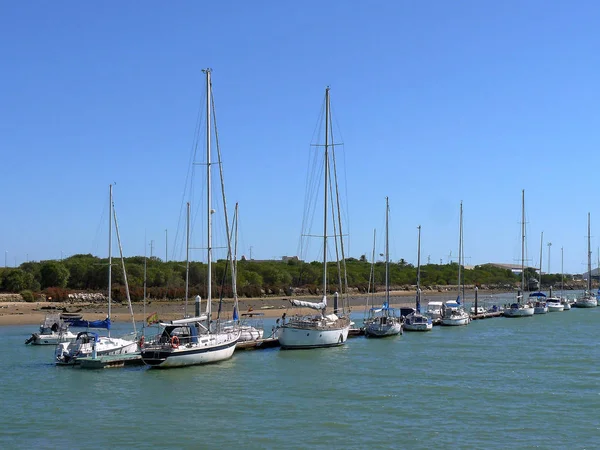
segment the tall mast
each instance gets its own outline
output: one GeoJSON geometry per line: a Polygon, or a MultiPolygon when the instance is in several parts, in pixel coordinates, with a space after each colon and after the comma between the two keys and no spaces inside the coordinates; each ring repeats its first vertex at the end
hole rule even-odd
{"type": "Polygon", "coordinates": [[[460,204],[459,233],[459,237],[458,260],[458,298],[460,303],[461,284],[462,254],[462,217],[463,211],[462,200],[460,204]]]}
{"type": "Polygon", "coordinates": [[[187,317],[187,312],[189,293],[189,248],[190,226],[190,202],[187,202],[186,209],[186,266],[185,289],[185,300],[184,317],[187,317]]]}
{"type": "MultiPolygon", "coordinates": [[[[110,184],[109,189],[109,227],[108,250],[108,267],[109,265],[108,274],[108,320],[111,316],[112,286],[112,201],[112,184],[110,184]]],[[[110,337],[110,328],[108,328],[108,337],[110,337]]]]}
{"type": "Polygon", "coordinates": [[[206,137],[207,181],[207,273],[207,309],[208,323],[210,323],[211,317],[212,282],[212,218],[211,187],[211,111],[210,107],[211,103],[211,69],[207,68],[202,71],[206,74],[206,137]]]}
{"type": "MultiPolygon", "coordinates": [[[[372,282],[372,289],[370,298],[371,302],[371,307],[373,307],[373,299],[375,291],[375,277],[374,272],[375,256],[376,234],[376,229],[374,229],[373,237],[372,258],[371,262],[370,283],[372,282]]],[[[371,289],[371,283],[368,288],[371,289]]]]}
{"type": "Polygon", "coordinates": [[[387,196],[386,199],[386,216],[385,239],[385,255],[386,261],[385,272],[386,294],[386,304],[389,308],[389,228],[388,224],[389,216],[389,201],[387,196]]]}
{"type": "Polygon", "coordinates": [[[326,89],[326,95],[325,128],[325,146],[324,157],[325,161],[324,170],[324,198],[323,243],[323,296],[326,297],[327,287],[327,217],[328,209],[327,211],[328,197],[328,177],[329,165],[328,160],[329,142],[329,116],[330,112],[329,93],[329,86],[326,89]]]}
{"type": "Polygon", "coordinates": [[[420,287],[420,249],[421,231],[421,227],[420,225],[416,228],[418,228],[418,249],[417,270],[417,284],[416,305],[417,313],[421,312],[420,311],[420,293],[421,295],[420,287]]]}
{"type": "Polygon", "coordinates": [[[592,255],[590,244],[590,214],[588,211],[588,234],[587,236],[588,240],[587,239],[588,247],[588,271],[587,284],[588,292],[592,293],[591,292],[591,253],[592,255]]]}
{"type": "Polygon", "coordinates": [[[542,268],[543,248],[543,231],[541,232],[540,249],[540,265],[539,284],[539,290],[541,293],[542,285],[542,268]]]}
{"type": "Polygon", "coordinates": [[[126,293],[127,298],[134,332],[134,334],[137,334],[132,304],[130,294],[125,264],[119,230],[117,218],[116,211],[113,203],[112,207],[113,211],[113,215],[118,245],[122,268],[123,274],[123,278],[125,283],[126,293]]]}
{"type": "Polygon", "coordinates": [[[524,255],[525,249],[525,207],[524,192],[524,188],[522,191],[522,210],[521,233],[521,275],[522,273],[521,280],[521,289],[522,295],[524,295],[525,277],[524,255]]]}
{"type": "Polygon", "coordinates": [[[561,247],[561,297],[563,296],[564,284],[564,258],[563,247],[561,247]]]}

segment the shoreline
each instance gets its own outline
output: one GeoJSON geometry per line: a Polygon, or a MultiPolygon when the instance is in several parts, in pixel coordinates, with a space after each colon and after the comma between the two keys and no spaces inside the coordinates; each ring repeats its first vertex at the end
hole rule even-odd
{"type": "MultiPolygon", "coordinates": [[[[49,302],[45,301],[35,302],[10,302],[0,302],[0,326],[13,325],[39,325],[48,314],[64,312],[80,312],[85,320],[100,320],[107,317],[107,305],[102,303],[76,302],[49,302]]],[[[292,310],[299,313],[310,313],[315,311],[305,308],[293,307],[290,303],[291,299],[317,300],[316,296],[289,297],[243,298],[238,300],[240,313],[246,313],[250,311],[263,314],[265,318],[278,318],[285,312],[292,310]]],[[[160,320],[169,321],[183,317],[186,311],[185,300],[166,301],[151,299],[146,302],[145,313],[143,303],[137,302],[132,304],[135,322],[143,322],[146,317],[156,312],[160,320]]],[[[402,291],[390,291],[390,307],[409,307],[414,306],[416,291],[402,291]]],[[[131,315],[127,304],[119,303],[112,303],[111,308],[111,318],[113,322],[125,323],[131,321],[131,315]]],[[[457,290],[429,291],[422,293],[422,302],[425,306],[429,300],[454,299],[457,290]]],[[[350,307],[354,312],[365,309],[369,294],[349,296],[350,307]]],[[[507,292],[498,290],[480,290],[480,297],[482,301],[489,299],[490,295],[507,292]]],[[[231,315],[233,299],[224,299],[224,305],[225,315],[231,315]]],[[[193,314],[195,307],[194,300],[190,299],[187,305],[187,314],[193,314]]],[[[378,292],[373,295],[376,301],[385,296],[385,292],[378,292]]],[[[470,292],[464,297],[467,301],[474,298],[474,293],[470,292]]],[[[328,300],[328,308],[332,307],[333,300],[330,296],[328,300]]],[[[217,311],[217,302],[213,300],[213,312],[217,311]]],[[[204,310],[207,304],[203,301],[200,309],[204,310]]]]}

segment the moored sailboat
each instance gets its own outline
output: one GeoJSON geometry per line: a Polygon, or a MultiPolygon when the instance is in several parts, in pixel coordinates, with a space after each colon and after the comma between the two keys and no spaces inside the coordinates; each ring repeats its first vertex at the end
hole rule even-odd
{"type": "Polygon", "coordinates": [[[397,335],[402,333],[402,324],[401,319],[396,309],[390,307],[390,296],[389,257],[389,229],[388,225],[389,213],[389,202],[386,196],[386,210],[385,247],[385,300],[383,304],[380,308],[371,307],[368,311],[368,316],[364,321],[364,327],[366,336],[371,337],[384,337],[397,335]]]}
{"type": "Polygon", "coordinates": [[[524,263],[525,245],[525,209],[524,190],[522,190],[522,210],[521,233],[521,280],[520,289],[517,294],[516,301],[506,306],[503,312],[504,317],[529,317],[534,315],[534,309],[533,305],[526,303],[523,297],[523,293],[525,288],[525,267],[524,263]]]}
{"type": "MultiPolygon", "coordinates": [[[[329,86],[325,94],[325,132],[324,155],[324,191],[323,232],[323,246],[322,263],[323,267],[322,284],[322,290],[323,294],[321,302],[312,302],[296,300],[291,300],[292,306],[307,308],[317,311],[319,313],[306,315],[296,314],[283,321],[277,330],[276,334],[283,349],[301,349],[327,347],[343,345],[347,340],[350,327],[350,318],[343,304],[341,311],[335,303],[333,313],[327,314],[328,273],[327,268],[328,219],[329,211],[328,195],[331,190],[338,194],[337,181],[334,187],[330,175],[330,129],[331,125],[330,116],[329,86]]],[[[345,265],[341,224],[341,218],[339,212],[339,198],[338,197],[337,206],[338,230],[334,233],[336,253],[338,248],[338,237],[342,261],[345,265]]],[[[345,276],[343,284],[340,275],[339,278],[340,287],[345,289],[346,283],[345,276]]],[[[333,174],[335,178],[335,158],[332,158],[333,166],[333,174]]],[[[338,259],[338,274],[340,269],[338,259]]],[[[342,295],[346,294],[342,291],[342,295]]]]}
{"type": "Polygon", "coordinates": [[[403,326],[406,331],[431,331],[433,327],[432,317],[424,315],[420,313],[421,305],[420,272],[420,252],[421,230],[420,224],[418,227],[418,247],[417,270],[416,300],[415,311],[407,315],[405,318],[403,326]]]}
{"type": "Polygon", "coordinates": [[[588,255],[587,287],[581,296],[576,299],[574,306],[581,308],[590,308],[598,306],[597,299],[595,295],[592,291],[592,285],[591,280],[592,276],[591,261],[590,234],[590,213],[588,213],[588,230],[587,243],[588,255]]]}
{"type": "MultiPolygon", "coordinates": [[[[207,208],[206,212],[207,228],[207,279],[206,283],[207,297],[207,302],[205,315],[196,310],[196,316],[160,324],[162,331],[152,342],[145,343],[142,347],[141,354],[143,362],[151,367],[162,368],[179,367],[219,362],[230,358],[233,354],[240,335],[239,324],[237,320],[237,303],[234,302],[232,322],[225,322],[220,315],[220,308],[217,317],[213,319],[212,306],[212,215],[214,211],[212,207],[211,174],[211,109],[212,105],[211,98],[212,94],[211,69],[205,69],[206,81],[206,169],[207,208]]],[[[233,262],[225,196],[222,191],[223,208],[225,213],[225,225],[226,229],[229,261],[233,262]]],[[[235,283],[235,272],[233,269],[232,278],[232,283],[235,283]]],[[[188,205],[188,239],[189,237],[189,203],[188,205]]],[[[221,165],[220,152],[217,164],[221,165]]],[[[220,172],[222,187],[223,183],[222,171],[220,172]]]]}

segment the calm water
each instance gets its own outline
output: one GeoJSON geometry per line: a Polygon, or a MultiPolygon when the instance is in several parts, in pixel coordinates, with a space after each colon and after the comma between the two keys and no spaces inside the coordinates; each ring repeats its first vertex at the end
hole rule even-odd
{"type": "Polygon", "coordinates": [[[419,448],[600,448],[600,357],[599,338],[600,308],[580,309],[519,319],[501,318],[475,321],[466,327],[436,327],[429,333],[405,333],[402,337],[379,340],[353,338],[344,347],[322,350],[237,352],[231,360],[220,364],[161,371],[135,368],[88,371],[53,365],[53,347],[29,347],[22,344],[36,326],[9,326],[0,328],[2,342],[0,448],[136,448],[159,447],[190,448],[419,448]]]}

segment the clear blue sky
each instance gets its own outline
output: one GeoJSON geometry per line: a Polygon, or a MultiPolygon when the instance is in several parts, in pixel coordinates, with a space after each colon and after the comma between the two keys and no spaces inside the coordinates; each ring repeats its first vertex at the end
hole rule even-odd
{"type": "Polygon", "coordinates": [[[182,259],[180,210],[199,107],[205,95],[202,68],[211,67],[229,203],[240,202],[240,252],[260,260],[298,254],[308,156],[326,85],[330,85],[334,115],[342,139],[346,173],[350,256],[371,255],[373,227],[383,232],[385,195],[391,199],[391,258],[416,262],[416,226],[422,224],[422,260],[443,263],[457,255],[459,203],[464,202],[464,246],[468,264],[518,261],[521,190],[526,189],[528,258],[538,265],[540,233],[544,232],[544,263],[547,267],[547,242],[551,242],[551,272],[560,272],[560,247],[565,247],[565,272],[583,272],[586,261],[587,212],[591,212],[593,260],[600,242],[598,200],[600,73],[600,3],[593,1],[337,1],[118,2],[0,2],[1,73],[0,80],[0,247],[10,266],[29,260],[54,259],[80,252],[106,256],[106,210],[109,184],[115,182],[115,201],[125,255],[143,255],[149,240],[154,240],[154,255],[165,256],[165,233],[170,241],[169,257],[182,259]]]}

